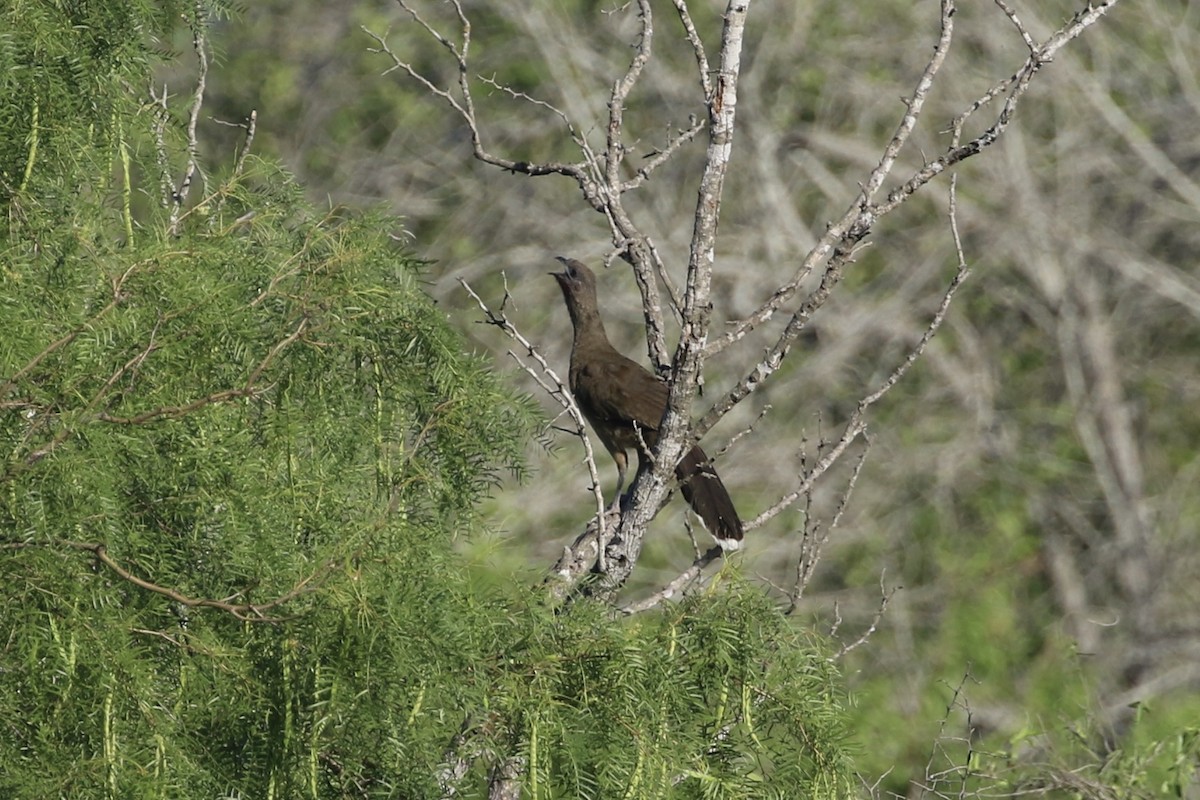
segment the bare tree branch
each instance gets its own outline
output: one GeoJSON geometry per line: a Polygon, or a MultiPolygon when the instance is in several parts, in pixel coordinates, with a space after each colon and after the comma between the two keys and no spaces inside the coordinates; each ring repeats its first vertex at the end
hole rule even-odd
{"type": "MultiPolygon", "coordinates": [[[[734,0],[727,5],[724,20],[719,71],[713,93],[707,104],[709,119],[707,152],[695,214],[686,286],[683,299],[681,339],[672,359],[670,392],[653,457],[655,461],[653,469],[640,469],[630,490],[630,500],[616,537],[625,543],[625,562],[631,570],[640,552],[641,538],[666,494],[673,467],[693,444],[688,429],[688,409],[696,392],[703,363],[711,313],[710,293],[721,195],[732,149],[741,53],[749,0],[734,0]]],[[[629,572],[606,575],[600,582],[604,591],[613,591],[623,583],[629,572]]]]}
{"type": "Polygon", "coordinates": [[[397,4],[453,55],[458,67],[458,86],[461,98],[455,97],[449,90],[441,88],[390,49],[385,37],[363,28],[364,32],[379,44],[371,51],[386,55],[394,63],[383,75],[399,69],[422,85],[428,91],[448,104],[460,117],[471,132],[473,154],[478,160],[509,171],[533,175],[563,174],[576,179],[583,186],[591,187],[593,183],[587,174],[588,162],[572,164],[553,162],[538,164],[508,159],[495,155],[484,147],[471,93],[468,66],[468,57],[471,39],[470,24],[458,0],[449,0],[461,23],[462,43],[456,46],[429,24],[403,0],[397,0],[397,4]]]}
{"type": "Polygon", "coordinates": [[[620,610],[626,614],[633,614],[643,612],[654,608],[669,600],[673,599],[682,592],[685,588],[698,580],[707,566],[722,557],[724,551],[718,545],[710,548],[696,559],[693,564],[663,587],[644,599],[623,606],[620,610]]]}
{"type": "Polygon", "coordinates": [[[209,221],[211,225],[215,225],[229,195],[230,188],[238,182],[243,174],[247,158],[251,150],[257,131],[257,111],[252,109],[244,123],[231,123],[220,120],[213,120],[218,124],[241,128],[245,130],[245,136],[238,149],[235,159],[233,169],[218,191],[218,198],[209,221]]]}
{"type": "MultiPolygon", "coordinates": [[[[891,599],[900,587],[895,587],[889,591],[885,586],[883,573],[880,577],[880,603],[868,626],[859,637],[852,641],[843,644],[836,653],[829,657],[829,661],[835,661],[840,659],[850,652],[866,643],[877,630],[880,622],[886,612],[891,599]]],[[[830,633],[831,637],[837,634],[837,624],[841,621],[839,616],[834,628],[830,633]]]]}
{"type": "Polygon", "coordinates": [[[700,86],[706,102],[712,97],[713,92],[710,74],[711,72],[706,52],[702,41],[699,36],[692,20],[686,0],[673,0],[687,39],[693,50],[697,63],[697,73],[700,86]]]}
{"type": "Polygon", "coordinates": [[[1012,120],[1020,101],[1028,90],[1034,78],[1054,57],[1065,46],[1102,18],[1119,0],[1108,0],[1085,7],[1032,53],[1016,74],[992,89],[956,118],[955,127],[1000,93],[1006,93],[1006,99],[995,121],[983,133],[964,144],[952,147],[940,157],[930,162],[901,185],[889,193],[883,202],[872,205],[871,211],[878,217],[890,212],[923,186],[950,167],[978,154],[995,143],[1005,131],[1012,120]]]}
{"type": "Polygon", "coordinates": [[[1034,40],[1022,23],[1013,9],[1003,0],[994,0],[995,4],[1007,15],[1017,30],[1022,39],[1031,53],[1036,52],[1037,46],[1034,40]]]}
{"type": "MultiPolygon", "coordinates": [[[[194,9],[193,19],[190,20],[193,36],[193,49],[196,53],[199,69],[186,129],[188,156],[184,174],[179,185],[172,193],[172,203],[168,229],[169,235],[177,235],[181,212],[186,201],[195,176],[199,169],[198,158],[198,141],[197,126],[204,100],[209,62],[208,45],[206,30],[208,22],[205,3],[201,0],[197,0],[194,9]]],[[[161,100],[165,107],[166,95],[165,89],[161,100]]]]}
{"type": "Polygon", "coordinates": [[[788,614],[793,611],[813,577],[829,537],[838,526],[848,505],[859,478],[869,450],[869,446],[863,449],[842,491],[832,518],[826,527],[816,530],[810,530],[810,517],[806,513],[804,535],[800,538],[796,572],[796,580],[789,595],[790,603],[788,614]]]}

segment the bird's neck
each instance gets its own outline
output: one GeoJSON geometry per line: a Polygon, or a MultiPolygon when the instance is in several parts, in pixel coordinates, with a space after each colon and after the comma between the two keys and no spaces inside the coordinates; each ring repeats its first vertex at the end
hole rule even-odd
{"type": "Polygon", "coordinates": [[[594,303],[575,303],[570,306],[574,335],[573,350],[597,348],[611,348],[604,326],[597,307],[594,303]]]}

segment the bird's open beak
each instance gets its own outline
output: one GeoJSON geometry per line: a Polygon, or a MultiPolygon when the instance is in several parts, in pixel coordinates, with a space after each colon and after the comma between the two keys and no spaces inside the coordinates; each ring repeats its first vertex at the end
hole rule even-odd
{"type": "MultiPolygon", "coordinates": [[[[568,276],[568,275],[565,269],[561,272],[549,272],[548,274],[554,277],[561,286],[568,276]]],[[[555,260],[566,265],[567,258],[563,256],[555,256],[555,260]]]]}

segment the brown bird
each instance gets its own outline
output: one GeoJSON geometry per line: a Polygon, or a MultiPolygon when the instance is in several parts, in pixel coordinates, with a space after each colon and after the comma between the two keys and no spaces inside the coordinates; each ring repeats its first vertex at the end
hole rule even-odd
{"type": "MultiPolygon", "coordinates": [[[[669,390],[667,384],[637,363],[618,352],[609,342],[598,308],[595,276],[587,266],[574,259],[557,257],[566,269],[552,274],[560,286],[573,324],[574,336],[570,359],[569,386],[581,410],[616,463],[618,474],[615,505],[625,481],[628,463],[626,450],[636,448],[640,462],[648,457],[647,448],[655,447],[660,423],[667,405],[669,390]]],[[[730,550],[740,548],[743,529],[729,494],[703,450],[695,445],[674,470],[684,497],[723,549],[730,550]]]]}

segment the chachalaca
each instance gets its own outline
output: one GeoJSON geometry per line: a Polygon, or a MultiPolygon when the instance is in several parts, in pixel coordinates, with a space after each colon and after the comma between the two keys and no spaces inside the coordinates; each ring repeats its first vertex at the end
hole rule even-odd
{"type": "MultiPolygon", "coordinates": [[[[615,461],[618,471],[618,481],[614,503],[619,502],[628,464],[626,452],[630,447],[637,450],[640,462],[648,458],[647,449],[655,447],[660,423],[667,405],[669,390],[667,384],[642,366],[618,352],[609,342],[598,308],[595,276],[587,266],[574,259],[557,257],[566,269],[552,274],[560,286],[573,324],[574,336],[570,359],[569,385],[578,405],[615,461]]],[[[697,445],[686,454],[674,470],[684,497],[723,549],[737,549],[741,544],[743,529],[729,494],[703,450],[697,445]]]]}

